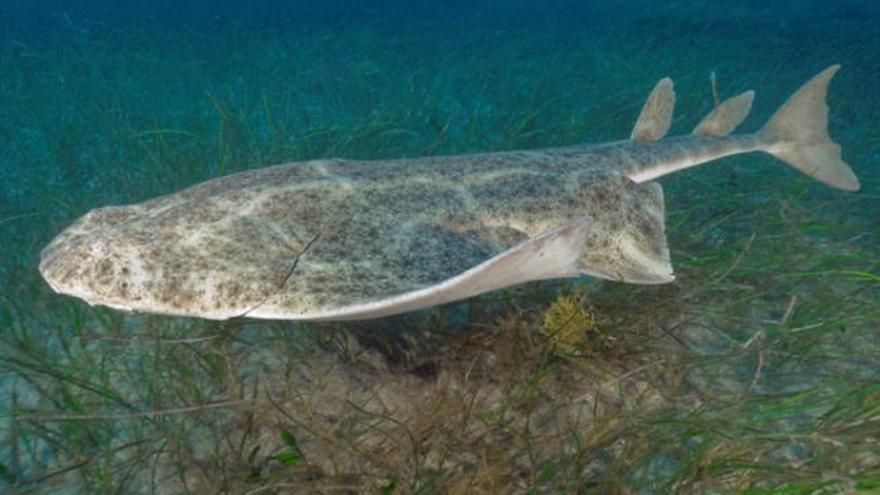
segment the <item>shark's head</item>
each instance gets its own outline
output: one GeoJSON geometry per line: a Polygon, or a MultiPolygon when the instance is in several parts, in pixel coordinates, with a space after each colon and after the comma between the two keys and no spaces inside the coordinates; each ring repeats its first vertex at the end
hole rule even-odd
{"type": "Polygon", "coordinates": [[[39,267],[40,272],[49,285],[57,292],[82,299],[93,305],[98,304],[126,310],[140,309],[145,285],[143,263],[139,256],[132,256],[131,250],[124,247],[130,245],[130,240],[122,241],[120,228],[135,212],[133,207],[107,207],[91,211],[68,227],[42,251],[39,267]]]}
{"type": "Polygon", "coordinates": [[[217,217],[216,221],[196,220],[190,208],[185,216],[170,209],[149,211],[142,205],[131,206],[99,208],[90,212],[67,228],[42,251],[39,269],[46,282],[57,292],[79,298],[93,305],[102,305],[127,311],[196,316],[221,319],[240,315],[257,306],[278,288],[279,280],[289,270],[291,255],[274,248],[280,243],[262,242],[267,248],[261,249],[261,231],[227,216],[217,217]]]}

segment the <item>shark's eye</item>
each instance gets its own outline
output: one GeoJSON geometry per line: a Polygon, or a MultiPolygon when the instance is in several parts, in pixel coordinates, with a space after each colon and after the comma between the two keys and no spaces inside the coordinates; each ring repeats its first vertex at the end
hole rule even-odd
{"type": "Polygon", "coordinates": [[[106,246],[104,242],[99,240],[96,240],[91,243],[89,247],[90,254],[94,256],[100,256],[104,254],[106,250],[106,246]]]}

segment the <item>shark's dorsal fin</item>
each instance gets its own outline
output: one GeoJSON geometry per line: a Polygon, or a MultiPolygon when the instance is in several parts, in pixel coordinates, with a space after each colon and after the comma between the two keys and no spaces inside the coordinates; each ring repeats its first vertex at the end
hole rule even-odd
{"type": "Polygon", "coordinates": [[[695,135],[718,137],[722,137],[726,136],[734,130],[747,116],[750,112],[755,93],[752,91],[746,91],[740,95],[727,99],[714,108],[695,128],[692,132],[695,135]]]}
{"type": "Polygon", "coordinates": [[[667,77],[660,80],[655,86],[649,95],[643,107],[631,134],[631,139],[638,141],[657,141],[665,136],[669,130],[674,109],[675,101],[675,94],[672,80],[667,77]]]}

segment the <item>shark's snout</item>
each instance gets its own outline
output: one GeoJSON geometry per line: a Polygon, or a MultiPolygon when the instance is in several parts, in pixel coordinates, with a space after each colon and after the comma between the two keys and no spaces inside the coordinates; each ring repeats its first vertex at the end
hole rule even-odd
{"type": "Polygon", "coordinates": [[[130,270],[113,247],[112,239],[104,236],[90,237],[81,236],[68,239],[58,239],[44,249],[39,266],[40,273],[53,290],[60,293],[80,298],[92,304],[103,304],[116,307],[126,307],[121,304],[120,295],[124,295],[133,284],[130,270]]]}
{"type": "Polygon", "coordinates": [[[239,243],[253,240],[260,233],[253,228],[257,221],[239,217],[227,222],[208,222],[197,219],[183,221],[174,211],[138,219],[131,218],[140,206],[115,207],[93,210],[69,226],[42,251],[39,270],[46,281],[56,292],[81,299],[92,305],[102,305],[122,310],[181,315],[193,315],[228,318],[244,313],[261,304],[271,295],[279,291],[279,283],[290,270],[290,258],[297,254],[270,236],[244,252],[239,249],[239,243]],[[235,265],[242,255],[254,262],[244,266],[235,265]]]}
{"type": "Polygon", "coordinates": [[[132,268],[136,263],[125,248],[119,228],[131,214],[128,207],[108,207],[93,210],[69,226],[42,251],[39,266],[39,270],[44,279],[55,292],[83,299],[91,304],[101,304],[122,309],[131,309],[131,293],[138,284],[136,273],[132,268]]]}

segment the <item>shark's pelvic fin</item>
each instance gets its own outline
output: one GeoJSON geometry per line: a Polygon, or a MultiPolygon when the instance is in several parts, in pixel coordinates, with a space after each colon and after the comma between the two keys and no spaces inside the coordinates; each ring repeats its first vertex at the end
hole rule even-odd
{"type": "Polygon", "coordinates": [[[790,97],[758,133],[770,143],[765,150],[806,174],[826,184],[840,189],[854,191],[860,188],[859,181],[851,169],[842,159],[840,146],[831,139],[827,131],[828,109],[826,102],[827,89],[830,81],[840,66],[832,65],[808,81],[790,97]]]}
{"type": "Polygon", "coordinates": [[[665,210],[662,186],[657,183],[648,183],[633,187],[629,187],[618,203],[615,214],[619,229],[601,231],[607,226],[600,224],[596,226],[596,235],[602,238],[595,241],[604,249],[587,249],[582,257],[585,274],[610,280],[643,284],[658,284],[672,282],[675,278],[672,268],[665,230],[665,210]]]}
{"type": "Polygon", "coordinates": [[[712,110],[693,130],[693,134],[697,135],[715,137],[724,137],[731,133],[747,116],[751,109],[753,100],[755,95],[754,91],[747,91],[739,95],[725,100],[712,110]]]}
{"type": "Polygon", "coordinates": [[[668,77],[660,80],[655,86],[649,95],[643,107],[631,134],[631,139],[638,141],[658,141],[666,135],[670,127],[675,101],[675,94],[672,80],[668,77]]]}

